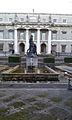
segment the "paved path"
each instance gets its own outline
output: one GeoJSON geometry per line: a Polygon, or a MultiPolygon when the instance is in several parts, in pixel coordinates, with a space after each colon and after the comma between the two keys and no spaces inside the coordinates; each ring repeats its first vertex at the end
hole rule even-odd
{"type": "Polygon", "coordinates": [[[68,88],[68,84],[66,83],[7,83],[3,82],[5,83],[0,83],[0,89],[3,88],[16,88],[14,89],[19,88],[23,88],[21,89],[25,88],[27,89],[38,88],[44,88],[49,89],[47,88],[60,89],[67,89],[68,88]]]}

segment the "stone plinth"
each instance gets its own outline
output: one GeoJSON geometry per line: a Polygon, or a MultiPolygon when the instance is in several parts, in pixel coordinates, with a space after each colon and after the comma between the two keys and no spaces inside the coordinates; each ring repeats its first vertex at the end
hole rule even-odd
{"type": "Polygon", "coordinates": [[[27,55],[26,60],[26,64],[27,68],[29,66],[37,67],[38,65],[38,60],[37,56],[32,57],[28,57],[27,55]]]}

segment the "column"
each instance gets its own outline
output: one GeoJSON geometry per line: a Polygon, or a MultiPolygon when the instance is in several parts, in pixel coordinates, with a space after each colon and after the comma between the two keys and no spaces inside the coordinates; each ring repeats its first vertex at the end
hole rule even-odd
{"type": "Polygon", "coordinates": [[[51,54],[51,30],[49,30],[48,35],[48,52],[46,53],[51,54]]]}
{"type": "Polygon", "coordinates": [[[17,29],[15,29],[14,36],[14,53],[17,54],[18,54],[18,44],[17,41],[18,43],[17,38],[17,29]]]}
{"type": "Polygon", "coordinates": [[[40,54],[40,29],[38,29],[37,32],[37,54],[40,54]]]}
{"type": "Polygon", "coordinates": [[[25,50],[25,54],[29,48],[29,33],[28,35],[29,30],[27,28],[26,31],[26,39],[25,50]]]}

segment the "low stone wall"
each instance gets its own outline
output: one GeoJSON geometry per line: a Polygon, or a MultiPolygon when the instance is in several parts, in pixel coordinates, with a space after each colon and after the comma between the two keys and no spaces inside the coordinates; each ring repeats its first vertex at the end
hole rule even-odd
{"type": "Polygon", "coordinates": [[[8,66],[4,65],[0,65],[0,72],[4,70],[8,69],[8,66]]]}
{"type": "Polygon", "coordinates": [[[58,79],[59,73],[58,73],[49,67],[47,66],[44,67],[48,70],[46,71],[50,71],[49,72],[43,73],[44,72],[40,73],[12,73],[15,71],[19,68],[19,65],[18,65],[14,67],[12,67],[8,70],[5,71],[1,73],[1,77],[3,81],[19,81],[30,82],[34,82],[41,81],[39,82],[44,81],[44,82],[49,81],[58,81],[58,79]]]}
{"type": "Polygon", "coordinates": [[[2,74],[2,80],[5,81],[21,81],[28,82],[32,82],[41,81],[39,82],[44,81],[44,82],[49,81],[58,81],[58,74],[51,73],[49,74],[44,73],[46,74],[22,74],[24,73],[14,74],[15,73],[11,74],[13,73],[8,74],[4,74],[6,73],[2,74]]]}
{"type": "Polygon", "coordinates": [[[18,65],[14,67],[2,72],[2,74],[6,73],[5,74],[14,72],[15,71],[19,68],[19,65],[18,65]]]}
{"type": "Polygon", "coordinates": [[[47,66],[45,66],[48,70],[49,71],[52,73],[59,74],[59,73],[47,66]]]}
{"type": "MultiPolygon", "coordinates": [[[[18,81],[31,82],[35,82],[40,81],[38,82],[45,81],[43,82],[52,81],[58,81],[58,75],[60,74],[47,67],[47,69],[51,71],[50,73],[11,73],[11,70],[6,72],[3,72],[1,75],[3,81],[18,81]]],[[[13,70],[18,69],[16,68],[20,66],[18,66],[14,68],[16,69],[13,70]]]]}

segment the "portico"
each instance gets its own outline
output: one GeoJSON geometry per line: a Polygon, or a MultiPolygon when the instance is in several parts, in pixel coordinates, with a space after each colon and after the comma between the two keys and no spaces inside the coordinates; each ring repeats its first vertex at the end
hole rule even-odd
{"type": "Polygon", "coordinates": [[[20,51],[19,47],[22,47],[18,45],[20,44],[19,43],[22,44],[20,43],[24,43],[24,48],[25,46],[24,50],[25,48],[24,53],[25,55],[29,47],[29,40],[31,33],[33,36],[33,40],[37,47],[37,54],[42,54],[41,50],[42,52],[42,49],[44,49],[44,53],[46,54],[50,54],[51,52],[51,30],[49,29],[43,29],[39,27],[40,28],[34,28],[36,29],[32,28],[24,28],[24,32],[23,30],[21,34],[21,30],[16,28],[15,27],[14,34],[14,48],[15,54],[19,54],[20,52],[20,51]],[[47,46],[42,45],[43,43],[47,46]]]}

